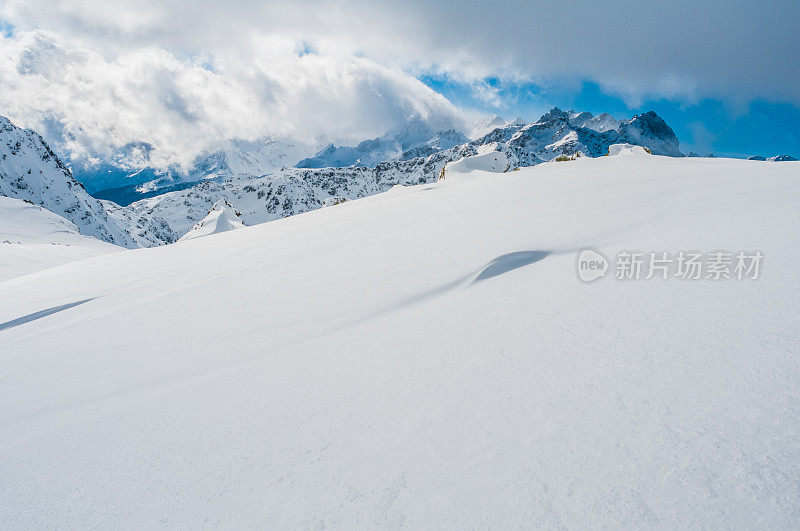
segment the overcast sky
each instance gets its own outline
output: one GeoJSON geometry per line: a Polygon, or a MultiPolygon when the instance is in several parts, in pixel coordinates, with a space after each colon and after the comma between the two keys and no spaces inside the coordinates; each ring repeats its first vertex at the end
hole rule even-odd
{"type": "Polygon", "coordinates": [[[289,2],[157,0],[96,1],[0,0],[0,112],[21,125],[39,130],[71,155],[104,157],[128,142],[152,143],[156,164],[186,163],[228,137],[250,139],[270,135],[352,142],[381,134],[415,115],[445,127],[458,125],[480,113],[533,115],[548,107],[581,104],[593,111],[608,110],[619,117],[652,107],[663,114],[673,114],[682,144],[733,153],[762,147],[737,140],[722,140],[738,122],[746,129],[756,111],[762,128],[771,128],[774,149],[797,148],[800,111],[800,2],[663,1],[597,2],[391,2],[289,2]]]}

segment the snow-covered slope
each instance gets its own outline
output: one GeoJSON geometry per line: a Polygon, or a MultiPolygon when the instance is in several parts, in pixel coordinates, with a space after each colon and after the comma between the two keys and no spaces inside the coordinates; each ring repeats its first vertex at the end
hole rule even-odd
{"type": "MultiPolygon", "coordinates": [[[[436,144],[436,148],[427,143],[399,155],[399,160],[378,163],[373,167],[358,166],[335,168],[304,169],[290,168],[257,178],[237,177],[218,182],[205,182],[195,187],[166,194],[134,203],[123,209],[112,208],[112,215],[141,245],[150,246],[174,242],[205,216],[214,203],[226,196],[248,226],[320,208],[328,201],[342,199],[351,200],[387,190],[398,184],[414,184],[437,181],[446,163],[468,156],[495,151],[501,153],[509,169],[532,165],[581,152],[590,156],[606,155],[611,144],[623,142],[646,146],[655,154],[679,155],[678,141],[673,132],[655,113],[646,113],[619,124],[619,128],[601,131],[574,125],[578,115],[582,124],[594,119],[590,113],[565,112],[555,108],[533,125],[515,121],[498,128],[481,138],[447,149],[442,149],[446,144],[436,144]]],[[[419,127],[405,132],[403,138],[425,136],[419,127]]],[[[440,136],[435,136],[431,141],[441,141],[440,136]]],[[[600,123],[608,120],[601,115],[600,123]]]]}
{"type": "Polygon", "coordinates": [[[79,233],[78,229],[72,222],[41,207],[21,200],[0,196],[0,281],[23,275],[65,263],[121,250],[122,248],[79,233]]]}
{"type": "Polygon", "coordinates": [[[72,221],[82,234],[95,237],[107,242],[125,246],[134,246],[133,239],[108,216],[100,201],[90,196],[39,135],[33,131],[20,129],[4,117],[0,117],[0,195],[23,200],[28,200],[72,221]]]}
{"type": "Polygon", "coordinates": [[[224,199],[220,199],[212,208],[206,217],[195,225],[195,226],[177,241],[184,241],[241,228],[245,226],[239,217],[239,215],[231,205],[224,199]]]}
{"type": "Polygon", "coordinates": [[[408,187],[273,222],[167,246],[111,254],[0,283],[0,528],[96,527],[383,528],[581,528],[789,528],[800,519],[800,364],[799,280],[800,184],[798,163],[762,164],[726,159],[667,158],[640,154],[568,161],[408,187]],[[575,269],[578,250],[590,246],[610,258],[622,251],[760,251],[765,258],[758,280],[577,280],[575,269]]]}

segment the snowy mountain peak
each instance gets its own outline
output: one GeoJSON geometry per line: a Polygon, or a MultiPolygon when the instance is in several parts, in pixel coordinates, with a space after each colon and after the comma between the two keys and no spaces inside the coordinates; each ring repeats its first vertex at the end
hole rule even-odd
{"type": "Polygon", "coordinates": [[[185,241],[201,237],[237,229],[244,227],[245,225],[240,218],[240,214],[235,209],[226,199],[219,199],[214,205],[205,218],[193,226],[191,230],[177,241],[185,241]]]}
{"type": "Polygon", "coordinates": [[[542,116],[537,123],[560,122],[570,122],[570,113],[562,110],[558,107],[554,107],[542,116]]]}
{"type": "Polygon", "coordinates": [[[575,127],[582,127],[594,130],[599,132],[603,132],[613,130],[618,130],[621,122],[615,119],[609,113],[603,113],[597,116],[592,115],[590,112],[583,112],[577,113],[570,110],[570,124],[575,127]]]}
{"type": "Polygon", "coordinates": [[[135,246],[133,239],[109,217],[100,201],[90,196],[79,182],[75,180],[70,171],[37,132],[19,128],[6,118],[0,116],[0,195],[30,201],[72,221],[82,234],[96,237],[107,242],[129,247],[135,246]]]}
{"type": "Polygon", "coordinates": [[[784,154],[785,155],[780,155],[771,157],[767,159],[766,160],[770,162],[790,162],[797,161],[798,159],[790,155],[784,154]]]}
{"type": "Polygon", "coordinates": [[[312,157],[299,161],[297,168],[319,168],[357,166],[364,167],[373,167],[380,163],[428,156],[434,153],[470,141],[465,135],[453,128],[437,129],[421,119],[411,119],[398,129],[376,138],[363,141],[354,147],[348,146],[337,147],[331,143],[312,157]]]}
{"type": "Polygon", "coordinates": [[[681,156],[678,139],[674,132],[658,114],[653,111],[649,111],[635,116],[630,120],[619,125],[619,132],[626,142],[649,147],[653,153],[671,156],[681,156]]]}
{"type": "Polygon", "coordinates": [[[469,138],[473,140],[482,137],[496,129],[496,128],[503,127],[507,124],[506,120],[496,114],[492,116],[479,119],[470,124],[467,134],[469,138]]]}
{"type": "Polygon", "coordinates": [[[363,142],[355,147],[342,148],[331,145],[319,152],[317,157],[294,168],[287,168],[269,175],[221,181],[207,181],[194,187],[135,203],[113,213],[143,245],[157,245],[174,242],[207,214],[209,209],[219,197],[227,197],[249,226],[316,209],[339,199],[352,200],[388,190],[394,186],[435,182],[448,162],[485,153],[498,153],[500,171],[534,165],[564,156],[571,157],[579,153],[593,158],[608,154],[610,145],[624,143],[647,147],[655,155],[679,156],[678,141],[671,129],[654,113],[640,115],[620,124],[608,115],[593,116],[589,113],[566,112],[556,108],[534,124],[507,123],[472,141],[464,141],[457,131],[440,131],[426,142],[401,152],[400,142],[390,135],[363,142]],[[375,165],[363,163],[371,156],[375,165]],[[585,126],[573,123],[578,118],[585,126]]]}

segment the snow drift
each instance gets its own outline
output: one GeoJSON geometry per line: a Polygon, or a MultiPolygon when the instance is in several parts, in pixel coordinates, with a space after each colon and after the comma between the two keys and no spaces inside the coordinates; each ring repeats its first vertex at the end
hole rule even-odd
{"type": "Polygon", "coordinates": [[[611,156],[646,156],[650,154],[644,147],[625,143],[623,143],[610,145],[608,155],[611,156]]]}
{"type": "Polygon", "coordinates": [[[448,163],[445,167],[442,174],[444,178],[451,177],[458,174],[468,174],[474,171],[481,171],[497,173],[508,171],[510,165],[506,156],[503,152],[491,150],[488,150],[483,153],[476,155],[463,158],[457,161],[448,163]]]}

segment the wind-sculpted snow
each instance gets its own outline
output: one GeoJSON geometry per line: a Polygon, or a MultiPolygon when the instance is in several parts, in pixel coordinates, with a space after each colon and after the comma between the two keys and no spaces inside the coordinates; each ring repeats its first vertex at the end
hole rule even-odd
{"type": "Polygon", "coordinates": [[[224,199],[217,202],[205,218],[199,222],[188,232],[177,241],[186,241],[202,237],[238,229],[245,226],[241,220],[240,214],[224,199]]]}
{"type": "Polygon", "coordinates": [[[0,117],[0,195],[32,202],[68,219],[75,224],[82,234],[96,237],[104,241],[124,246],[135,246],[133,239],[109,217],[101,202],[89,195],[81,184],[75,180],[68,169],[37,133],[17,127],[4,117],[0,117]]]}

